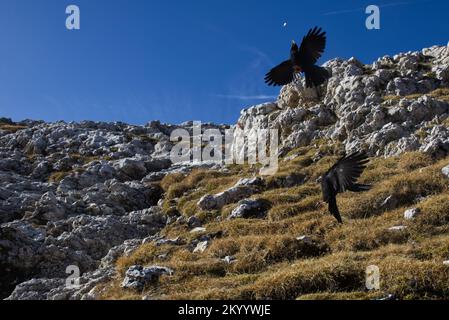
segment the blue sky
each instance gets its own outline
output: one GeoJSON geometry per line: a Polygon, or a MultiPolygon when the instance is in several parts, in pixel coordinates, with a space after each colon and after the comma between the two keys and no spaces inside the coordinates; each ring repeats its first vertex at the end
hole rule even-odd
{"type": "Polygon", "coordinates": [[[379,56],[418,49],[435,44],[447,44],[449,37],[449,25],[447,18],[449,2],[444,0],[352,1],[332,1],[190,0],[174,1],[132,0],[0,0],[0,115],[19,120],[27,118],[51,121],[59,120],[76,121],[84,120],[121,121],[140,125],[154,119],[175,123],[190,120],[212,121],[219,123],[235,123],[242,108],[270,100],[279,93],[279,88],[266,87],[262,77],[271,67],[287,58],[291,39],[299,41],[309,28],[318,25],[328,32],[328,45],[320,63],[335,57],[356,57],[366,63],[370,63],[379,56]],[[381,6],[381,30],[366,30],[364,9],[371,3],[381,6]],[[78,5],[81,11],[81,30],[70,31],[65,28],[65,8],[70,4],[78,5]]]}

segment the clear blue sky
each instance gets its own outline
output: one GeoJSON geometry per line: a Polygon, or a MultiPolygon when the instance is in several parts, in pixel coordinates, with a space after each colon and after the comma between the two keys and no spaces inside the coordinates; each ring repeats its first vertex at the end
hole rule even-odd
{"type": "Polygon", "coordinates": [[[320,63],[335,57],[356,57],[368,64],[379,56],[416,49],[437,44],[447,44],[449,37],[449,1],[441,0],[308,1],[216,0],[161,0],[0,0],[0,115],[19,120],[27,118],[48,120],[90,120],[123,121],[140,125],[154,119],[175,123],[190,120],[212,121],[219,123],[234,123],[242,108],[269,100],[279,92],[279,88],[268,88],[263,81],[264,74],[275,64],[287,58],[291,39],[300,40],[310,27],[321,26],[328,32],[328,43],[326,51],[320,63]],[[363,10],[369,3],[381,6],[381,31],[368,31],[365,27],[366,15],[363,10]],[[70,31],[65,28],[65,7],[70,4],[78,5],[81,11],[81,31],[70,31]]]}

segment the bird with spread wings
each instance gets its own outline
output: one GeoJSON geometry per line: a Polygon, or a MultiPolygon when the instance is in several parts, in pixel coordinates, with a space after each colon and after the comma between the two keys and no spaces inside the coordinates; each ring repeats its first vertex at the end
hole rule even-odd
{"type": "Polygon", "coordinates": [[[337,194],[347,191],[360,192],[369,190],[372,186],[357,183],[356,181],[360,176],[365,168],[368,161],[366,154],[363,152],[356,152],[342,158],[323,175],[321,179],[321,184],[323,196],[323,200],[328,203],[330,213],[336,218],[339,223],[342,223],[342,221],[336,200],[337,194]]]}
{"type": "Polygon", "coordinates": [[[300,48],[293,40],[290,51],[290,58],[272,69],[265,75],[265,82],[269,85],[277,86],[284,85],[291,83],[297,74],[303,73],[306,81],[306,87],[318,86],[324,83],[330,76],[328,71],[324,68],[316,65],[316,63],[323,53],[326,45],[326,33],[321,28],[315,27],[309,31],[307,35],[303,38],[300,48]]]}

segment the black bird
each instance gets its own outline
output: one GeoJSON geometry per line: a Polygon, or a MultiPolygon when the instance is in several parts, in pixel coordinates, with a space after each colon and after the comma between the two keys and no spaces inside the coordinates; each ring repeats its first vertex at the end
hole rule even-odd
{"type": "Polygon", "coordinates": [[[290,83],[293,81],[295,74],[304,73],[306,81],[306,87],[318,86],[325,82],[330,76],[328,71],[324,68],[314,65],[321,56],[324,51],[326,42],[326,33],[321,28],[315,27],[309,31],[307,35],[303,39],[299,49],[297,45],[293,40],[290,51],[290,58],[272,69],[265,75],[265,82],[269,85],[285,85],[290,83]]]}
{"type": "Polygon", "coordinates": [[[372,186],[356,183],[356,181],[360,176],[365,168],[368,161],[366,154],[363,152],[357,152],[348,156],[344,156],[323,175],[321,180],[321,184],[323,196],[323,200],[328,203],[330,213],[336,218],[339,223],[342,223],[342,221],[337,204],[336,199],[337,194],[347,191],[360,192],[369,190],[372,186]]]}

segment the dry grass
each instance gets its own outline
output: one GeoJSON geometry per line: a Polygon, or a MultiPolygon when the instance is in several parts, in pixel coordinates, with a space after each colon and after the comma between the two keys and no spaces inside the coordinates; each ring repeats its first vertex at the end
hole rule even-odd
{"type": "Polygon", "coordinates": [[[449,88],[440,88],[426,94],[420,93],[418,93],[405,96],[404,97],[396,95],[387,95],[381,98],[384,100],[382,101],[388,104],[393,104],[399,102],[400,99],[405,98],[409,100],[415,100],[419,98],[424,95],[426,95],[434,98],[438,100],[449,102],[449,88]]]}
{"type": "MultiPolygon", "coordinates": [[[[70,159],[71,158],[80,165],[85,165],[94,161],[105,160],[109,160],[111,159],[107,156],[87,156],[76,153],[69,154],[70,159]]],[[[64,178],[71,174],[78,173],[82,173],[84,169],[81,167],[76,167],[78,168],[70,169],[67,171],[58,171],[52,172],[48,178],[49,183],[50,182],[54,182],[58,183],[61,182],[64,178]]],[[[33,155],[28,155],[29,159],[33,161],[33,155]]]]}
{"type": "Polygon", "coordinates": [[[22,130],[28,128],[27,126],[15,124],[0,124],[0,130],[2,130],[10,133],[14,133],[20,130],[22,130]]]}
{"type": "MultiPolygon", "coordinates": [[[[449,127],[449,117],[444,120],[446,121],[443,121],[443,125],[446,125],[444,126],[449,127]]],[[[449,99],[448,100],[449,102],[449,99]]]]}
{"type": "Polygon", "coordinates": [[[187,215],[196,214],[203,220],[206,232],[193,235],[185,225],[171,224],[163,230],[162,235],[168,238],[181,237],[185,244],[177,246],[146,244],[127,257],[122,257],[117,261],[118,278],[104,286],[102,299],[140,299],[143,294],[158,299],[368,299],[381,298],[391,294],[400,299],[449,299],[449,267],[442,262],[449,259],[449,182],[441,173],[441,168],[449,163],[449,158],[436,161],[423,154],[415,152],[387,159],[372,158],[360,181],[374,185],[370,191],[356,194],[347,192],[337,198],[345,224],[337,224],[321,200],[320,186],[314,181],[338,158],[338,152],[330,148],[326,157],[313,163],[312,158],[318,149],[311,147],[292,151],[297,156],[283,163],[276,177],[267,178],[268,181],[296,172],[306,176],[306,182],[302,185],[289,188],[279,188],[267,182],[267,188],[252,197],[267,200],[271,205],[266,219],[242,219],[215,221],[217,216],[226,217],[237,204],[230,204],[215,212],[200,212],[195,204],[203,194],[220,191],[234,184],[239,178],[253,175],[249,167],[231,166],[227,174],[211,171],[195,171],[188,175],[170,175],[160,183],[166,192],[166,203],[187,215]],[[159,284],[147,287],[142,294],[124,290],[119,285],[126,269],[133,264],[149,265],[156,264],[174,268],[175,275],[161,277],[159,284]],[[380,268],[381,290],[369,291],[365,289],[365,268],[373,264],[380,268]],[[221,234],[212,240],[204,253],[193,253],[187,244],[205,234],[221,234]],[[403,212],[410,207],[419,207],[422,213],[414,220],[404,220],[403,212]],[[397,202],[389,207],[380,207],[387,196],[393,196],[397,202]],[[231,255],[237,260],[229,265],[221,259],[231,255]],[[400,231],[388,230],[391,226],[405,225],[406,229],[400,231]],[[309,236],[309,241],[296,240],[301,235],[309,236]]]}
{"type": "Polygon", "coordinates": [[[382,99],[385,102],[398,102],[402,97],[398,95],[385,95],[387,96],[383,96],[382,99]]]}
{"type": "Polygon", "coordinates": [[[439,88],[430,93],[430,96],[434,97],[434,98],[448,102],[449,102],[449,88],[439,88]]]}
{"type": "Polygon", "coordinates": [[[108,161],[112,159],[110,157],[106,155],[102,155],[90,156],[84,155],[77,153],[72,153],[68,156],[74,160],[78,162],[79,164],[84,165],[95,161],[105,160],[108,161]]]}
{"type": "Polygon", "coordinates": [[[161,185],[167,194],[167,199],[172,199],[181,197],[186,193],[202,187],[207,191],[211,192],[220,187],[237,181],[235,178],[229,179],[226,174],[217,171],[195,170],[193,172],[186,176],[175,174],[167,176],[162,180],[161,185]]]}
{"type": "Polygon", "coordinates": [[[59,183],[60,182],[67,176],[71,173],[69,172],[63,171],[59,171],[57,172],[53,172],[49,177],[48,181],[51,182],[59,183]]]}

